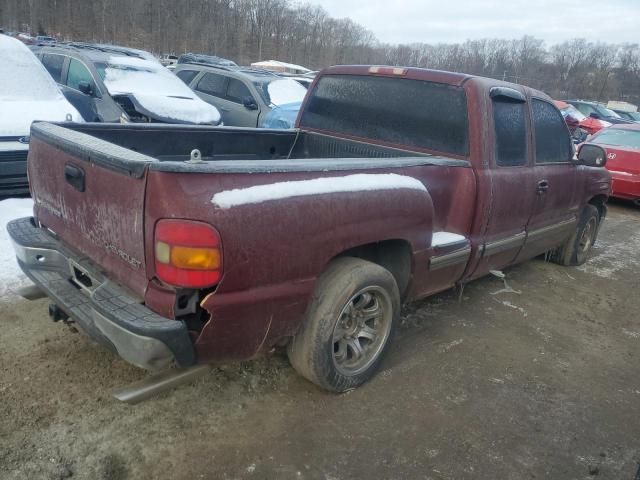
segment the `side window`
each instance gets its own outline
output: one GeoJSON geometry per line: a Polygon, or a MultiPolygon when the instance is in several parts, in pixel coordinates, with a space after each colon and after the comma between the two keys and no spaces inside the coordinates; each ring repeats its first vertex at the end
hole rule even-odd
{"type": "Polygon", "coordinates": [[[595,112],[595,109],[589,105],[585,104],[578,104],[577,109],[582,113],[587,116],[590,116],[591,113],[595,112]]]}
{"type": "Polygon", "coordinates": [[[498,166],[521,166],[527,164],[527,150],[526,113],[526,104],[521,102],[514,102],[506,100],[502,98],[493,99],[493,112],[496,143],[496,161],[498,166]]]}
{"type": "Polygon", "coordinates": [[[242,81],[230,77],[227,92],[227,99],[233,102],[242,104],[244,98],[249,97],[253,98],[248,88],[242,81]]]}
{"type": "Polygon", "coordinates": [[[68,70],[66,84],[67,86],[76,90],[80,90],[79,86],[80,82],[85,82],[89,83],[95,92],[95,85],[92,77],[88,69],[79,61],[73,58],[70,58],[69,68],[68,70]]]}
{"type": "Polygon", "coordinates": [[[227,80],[226,77],[212,73],[208,73],[202,77],[198,83],[196,90],[206,94],[219,97],[223,97],[225,96],[227,80]]]}
{"type": "Polygon", "coordinates": [[[568,163],[572,154],[571,142],[567,128],[562,117],[555,107],[548,103],[540,100],[534,99],[532,104],[535,138],[536,164],[565,162],[568,163]]]}
{"type": "Polygon", "coordinates": [[[65,59],[65,57],[61,55],[53,54],[44,54],[42,57],[42,62],[45,67],[50,74],[57,83],[61,83],[63,67],[65,59]]]}
{"type": "Polygon", "coordinates": [[[178,72],[177,71],[176,76],[179,78],[186,84],[189,85],[193,79],[197,76],[199,72],[195,70],[182,70],[178,72]]]}

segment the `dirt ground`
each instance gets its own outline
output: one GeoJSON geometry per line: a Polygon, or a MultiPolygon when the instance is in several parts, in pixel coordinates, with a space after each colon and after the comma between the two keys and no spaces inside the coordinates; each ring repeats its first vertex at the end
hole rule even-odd
{"type": "Polygon", "coordinates": [[[29,302],[11,295],[0,299],[0,478],[4,480],[76,478],[106,480],[143,479],[396,479],[578,479],[595,478],[633,480],[637,475],[640,450],[640,210],[624,202],[612,205],[592,259],[582,268],[565,268],[538,260],[507,270],[508,285],[521,293],[498,293],[504,283],[493,276],[467,285],[461,304],[451,291],[406,307],[397,338],[377,377],[362,388],[344,395],[326,394],[296,375],[283,357],[276,355],[250,362],[217,367],[201,379],[134,407],[119,403],[109,395],[112,389],[142,378],[143,374],[83,337],[47,320],[47,300],[29,302]]]}

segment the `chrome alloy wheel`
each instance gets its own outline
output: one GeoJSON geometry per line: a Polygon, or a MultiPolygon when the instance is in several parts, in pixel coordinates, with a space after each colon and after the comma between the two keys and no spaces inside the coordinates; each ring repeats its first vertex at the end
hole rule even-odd
{"type": "Polygon", "coordinates": [[[578,247],[578,252],[581,254],[586,254],[592,246],[596,234],[597,228],[597,222],[596,218],[592,217],[585,226],[579,240],[578,247]]]}
{"type": "Polygon", "coordinates": [[[383,289],[375,286],[370,286],[359,291],[349,299],[340,314],[333,330],[333,358],[334,364],[338,371],[344,375],[349,376],[356,375],[364,371],[374,363],[382,350],[390,334],[393,316],[391,296],[383,289]]]}

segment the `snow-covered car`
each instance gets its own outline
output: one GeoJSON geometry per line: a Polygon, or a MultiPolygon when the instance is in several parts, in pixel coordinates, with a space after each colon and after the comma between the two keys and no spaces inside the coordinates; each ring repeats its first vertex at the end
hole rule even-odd
{"type": "Polygon", "coordinates": [[[69,120],[82,123],[82,118],[78,112],[65,98],[49,74],[27,46],[15,38],[0,34],[0,94],[0,196],[28,193],[27,171],[26,167],[30,126],[34,120],[41,120],[57,122],[69,120]]]}
{"type": "Polygon", "coordinates": [[[272,72],[246,67],[232,66],[198,62],[199,63],[179,63],[174,71],[175,75],[198,94],[203,100],[215,106],[221,111],[224,124],[228,126],[249,127],[258,127],[262,125],[268,113],[275,107],[294,102],[301,102],[307,93],[307,89],[294,80],[282,77],[272,72]]]}
{"type": "Polygon", "coordinates": [[[129,122],[220,125],[221,116],[218,110],[201,99],[148,52],[110,45],[74,43],[36,49],[36,54],[61,88],[67,98],[80,112],[87,121],[102,122],[129,122]]]}

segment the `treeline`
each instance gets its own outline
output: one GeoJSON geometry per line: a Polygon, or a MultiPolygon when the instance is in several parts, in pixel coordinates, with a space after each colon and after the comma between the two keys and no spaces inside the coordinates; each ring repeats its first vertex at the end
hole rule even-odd
{"type": "Polygon", "coordinates": [[[373,33],[350,20],[332,18],[322,7],[296,3],[291,0],[92,0],[1,0],[0,5],[0,27],[38,34],[50,34],[65,40],[97,41],[131,46],[159,53],[201,52],[222,56],[244,64],[263,59],[275,59],[304,65],[315,69],[334,64],[383,64],[426,67],[482,75],[530,85],[558,98],[576,97],[607,101],[611,99],[640,103],[640,49],[637,44],[614,45],[577,39],[550,46],[545,45],[542,40],[527,36],[517,40],[486,39],[454,44],[426,44],[390,45],[379,42],[373,33]]]}

